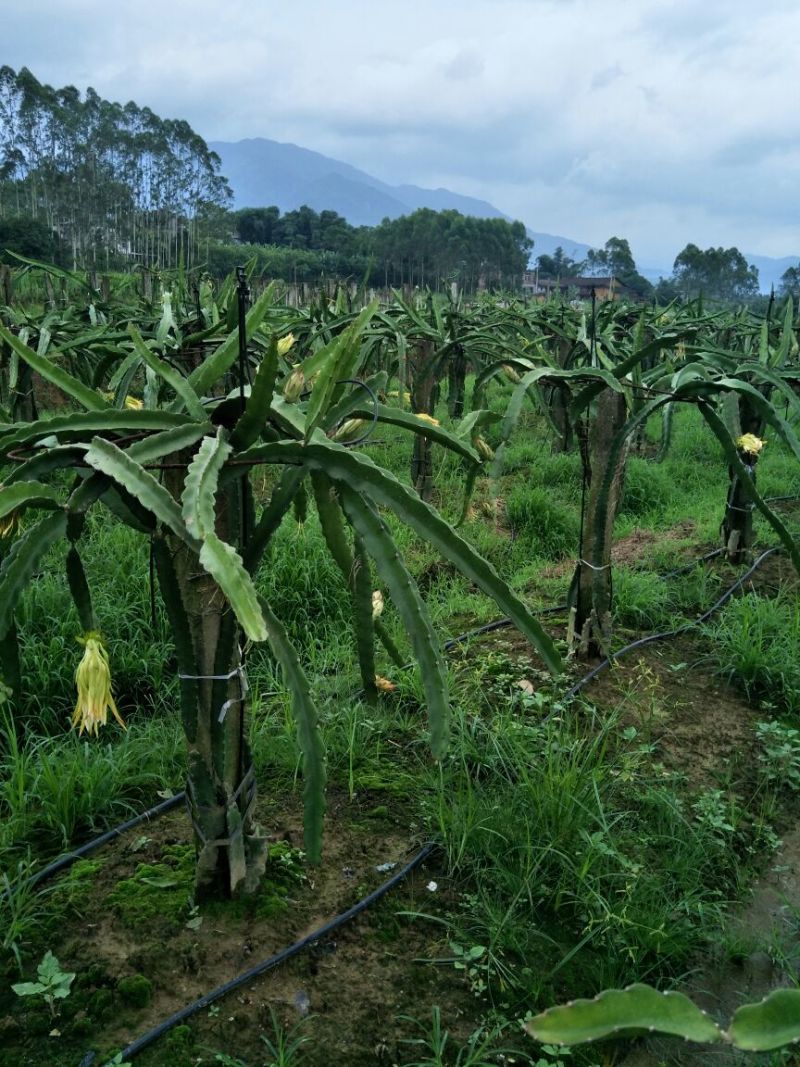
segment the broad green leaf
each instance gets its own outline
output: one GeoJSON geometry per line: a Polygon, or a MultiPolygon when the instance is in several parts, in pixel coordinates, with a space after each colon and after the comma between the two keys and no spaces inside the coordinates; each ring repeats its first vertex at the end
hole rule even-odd
{"type": "Polygon", "coordinates": [[[428,421],[415,414],[381,404],[376,407],[361,405],[354,408],[350,417],[370,421],[374,418],[379,422],[402,427],[441,445],[477,464],[481,462],[478,454],[470,444],[440,425],[428,421]]]}
{"type": "Polygon", "coordinates": [[[358,356],[361,334],[364,328],[377,310],[377,301],[373,302],[363,309],[356,319],[347,329],[343,331],[332,345],[325,361],[320,365],[307,407],[306,416],[306,435],[308,436],[323,417],[335,395],[337,386],[341,381],[351,378],[354,372],[358,356]]]}
{"type": "Polygon", "coordinates": [[[606,990],[592,1000],[582,999],[549,1009],[528,1022],[525,1027],[529,1034],[542,1043],[575,1045],[604,1038],[640,1032],[656,1032],[675,1035],[697,1042],[720,1042],[723,1038],[721,1030],[686,996],[677,992],[663,993],[641,983],[622,990],[606,990]]]}
{"type": "Polygon", "coordinates": [[[26,481],[0,487],[0,519],[18,509],[30,506],[56,508],[60,503],[58,491],[52,487],[35,481],[26,481]]]}
{"type": "Polygon", "coordinates": [[[189,424],[196,425],[185,415],[161,411],[133,410],[118,410],[110,407],[103,411],[87,413],[79,412],[39,420],[33,423],[17,424],[3,428],[0,432],[0,455],[7,455],[11,449],[52,436],[63,442],[85,438],[87,434],[97,434],[107,432],[142,432],[152,430],[159,431],[189,424]]]}
{"type": "MultiPolygon", "coordinates": [[[[199,397],[205,395],[233,364],[238,356],[238,330],[234,329],[215,351],[208,356],[200,366],[193,371],[188,381],[199,397]]],[[[248,342],[252,339],[273,301],[275,293],[275,284],[271,283],[258,299],[248,313],[246,319],[246,334],[248,342]]]]}
{"type": "Polygon", "coordinates": [[[206,412],[197,394],[188,381],[180,372],[159,358],[147,345],[135,325],[131,322],[129,329],[136,354],[174,390],[182,404],[173,406],[172,410],[180,410],[180,406],[185,406],[186,410],[195,419],[206,420],[206,412]]]}
{"type": "Polygon", "coordinates": [[[66,535],[67,515],[62,509],[45,517],[15,540],[0,566],[0,640],[4,639],[13,621],[13,614],[21,593],[34,575],[50,547],[66,535]]]}
{"type": "Polygon", "coordinates": [[[231,446],[221,438],[221,429],[215,437],[205,437],[187,470],[182,499],[182,514],[187,529],[191,535],[199,539],[205,538],[208,533],[213,533],[215,528],[215,499],[220,472],[225,462],[232,452],[231,446]]]}
{"type": "Polygon", "coordinates": [[[298,737],[303,758],[304,790],[304,845],[311,864],[320,862],[323,819],[325,806],[324,799],[325,769],[324,750],[318,727],[318,716],[308,682],[297,655],[282,625],[264,598],[258,597],[266,628],[268,641],[275,657],[281,667],[284,679],[292,697],[292,706],[298,729],[298,737]]]}
{"type": "Polygon", "coordinates": [[[257,446],[241,454],[241,459],[263,459],[269,462],[302,464],[313,470],[319,470],[330,478],[373,500],[377,505],[389,507],[422,537],[430,542],[444,558],[451,560],[468,579],[475,582],[509,616],[516,627],[537,649],[551,671],[559,674],[562,668],[561,660],[550,637],[489,563],[480,556],[437,512],[391,474],[379,468],[366,456],[344,448],[330,441],[318,431],[309,443],[279,442],[257,446]]]}
{"type": "Polygon", "coordinates": [[[16,354],[43,378],[77,401],[90,411],[102,411],[111,407],[98,392],[88,387],[46,357],[39,355],[21,341],[4,326],[0,325],[0,339],[4,340],[16,354]]]}
{"type": "Polygon", "coordinates": [[[340,484],[338,491],[348,519],[363,541],[389,591],[392,602],[398,609],[413,647],[425,693],[431,735],[430,742],[433,754],[440,758],[446,749],[448,712],[449,708],[445,665],[431,620],[416,584],[398,553],[390,532],[374,508],[363,497],[340,484]]]}
{"type": "Polygon", "coordinates": [[[167,526],[179,537],[196,550],[197,543],[186,530],[179,505],[167,490],[159,483],[157,479],[132,458],[110,441],[95,437],[85,455],[86,463],[111,477],[155,516],[157,520],[167,526]]]}
{"type": "Polygon", "coordinates": [[[127,454],[143,465],[147,464],[166,456],[189,449],[205,436],[214,433],[215,427],[209,422],[194,423],[193,422],[156,433],[136,442],[126,449],[127,454]]]}
{"type": "Polygon", "coordinates": [[[231,443],[237,451],[251,446],[258,440],[269,418],[278,367],[278,357],[277,338],[273,335],[266,354],[259,365],[253,384],[246,401],[245,409],[236,424],[231,436],[231,443]]]}
{"type": "Polygon", "coordinates": [[[800,1042],[800,989],[777,989],[759,1003],[741,1006],[735,1013],[728,1032],[729,1036],[736,1047],[744,1050],[764,1052],[800,1042]]]}
{"type": "Polygon", "coordinates": [[[202,566],[218,584],[226,596],[247,637],[253,641],[264,641],[268,635],[266,625],[259,605],[257,593],[250,577],[245,569],[241,558],[232,546],[222,541],[213,531],[205,533],[199,557],[202,566]]]}

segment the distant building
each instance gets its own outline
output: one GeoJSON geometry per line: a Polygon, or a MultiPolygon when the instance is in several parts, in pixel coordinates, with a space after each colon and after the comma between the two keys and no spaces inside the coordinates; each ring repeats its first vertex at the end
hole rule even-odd
{"type": "Polygon", "coordinates": [[[635,291],[613,276],[597,277],[563,277],[556,279],[540,277],[538,271],[524,271],[522,277],[522,293],[544,301],[556,294],[571,296],[579,300],[590,300],[593,289],[598,300],[616,300],[623,299],[636,300],[640,298],[635,291]]]}

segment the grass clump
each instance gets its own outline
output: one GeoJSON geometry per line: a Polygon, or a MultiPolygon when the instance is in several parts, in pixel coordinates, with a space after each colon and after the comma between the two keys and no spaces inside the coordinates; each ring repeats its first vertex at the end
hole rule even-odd
{"type": "Polygon", "coordinates": [[[143,1009],[151,1003],[153,995],[153,984],[145,975],[136,974],[131,976],[120,979],[117,985],[117,993],[122,1003],[127,1007],[139,1010],[143,1009]]]}
{"type": "Polygon", "coordinates": [[[675,487],[669,472],[661,466],[637,457],[629,457],[627,465],[623,493],[620,508],[620,515],[636,518],[651,517],[658,518],[668,507],[675,495],[675,487]]]}
{"type": "Polygon", "coordinates": [[[579,520],[575,511],[554,500],[545,489],[521,486],[513,488],[507,499],[506,514],[509,525],[520,546],[538,557],[546,559],[556,559],[576,553],[579,534],[579,520]]]}
{"type": "Polygon", "coordinates": [[[757,698],[783,712],[796,712],[800,710],[800,662],[796,653],[800,644],[800,604],[784,599],[767,599],[752,592],[728,603],[708,630],[714,639],[721,673],[732,683],[743,689],[749,698],[757,698]]]}
{"type": "Polygon", "coordinates": [[[670,590],[665,580],[653,573],[636,571],[620,567],[614,574],[614,617],[619,624],[639,629],[650,630],[658,629],[670,623],[672,618],[670,600],[670,590]]]}
{"type": "Polygon", "coordinates": [[[737,882],[740,862],[734,849],[705,821],[694,818],[677,779],[652,766],[651,748],[633,731],[620,730],[615,715],[586,732],[582,711],[557,708],[553,717],[540,722],[544,702],[530,697],[496,710],[492,718],[468,718],[453,729],[454,751],[443,769],[436,813],[454,877],[462,886],[462,915],[450,917],[450,940],[460,945],[481,946],[482,982],[494,1003],[546,1003],[566,989],[573,995],[590,995],[598,989],[677,973],[713,937],[727,893],[737,882]]]}

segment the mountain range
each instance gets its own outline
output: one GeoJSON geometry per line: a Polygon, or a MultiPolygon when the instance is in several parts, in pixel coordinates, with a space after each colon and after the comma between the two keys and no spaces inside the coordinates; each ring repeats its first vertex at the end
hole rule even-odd
{"type": "MultiPolygon", "coordinates": [[[[354,225],[377,225],[385,218],[396,218],[422,208],[437,210],[454,209],[466,215],[489,218],[510,218],[491,203],[442,188],[428,189],[411,184],[388,184],[351,165],[306,148],[263,138],[252,138],[234,142],[209,142],[209,147],[221,157],[223,174],[228,178],[234,193],[234,208],[276,206],[284,212],[306,205],[317,211],[333,209],[354,225]]],[[[574,238],[527,229],[534,242],[534,255],[552,254],[559,245],[569,257],[583,259],[591,246],[574,238]]],[[[745,253],[748,262],[758,267],[761,290],[768,292],[772,285],[778,286],[785,270],[798,264],[799,256],[775,258],[745,253]]],[[[672,273],[672,266],[641,266],[640,272],[653,282],[672,273]]]]}

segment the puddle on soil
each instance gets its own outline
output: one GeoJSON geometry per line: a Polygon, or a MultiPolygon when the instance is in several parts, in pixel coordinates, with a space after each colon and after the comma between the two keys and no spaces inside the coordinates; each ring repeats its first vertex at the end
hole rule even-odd
{"type": "MultiPolygon", "coordinates": [[[[749,903],[730,919],[730,936],[750,948],[749,954],[738,960],[722,960],[710,962],[686,981],[681,990],[691,996],[714,1020],[725,1027],[740,1004],[760,1001],[774,989],[795,985],[800,967],[800,828],[785,833],[781,846],[774,856],[767,872],[754,886],[749,903]]],[[[721,1045],[716,1046],[684,1045],[674,1038],[649,1039],[631,1051],[620,1063],[621,1067],[730,1067],[758,1062],[752,1055],[721,1045]]],[[[799,1063],[795,1053],[787,1063],[799,1063]]]]}

